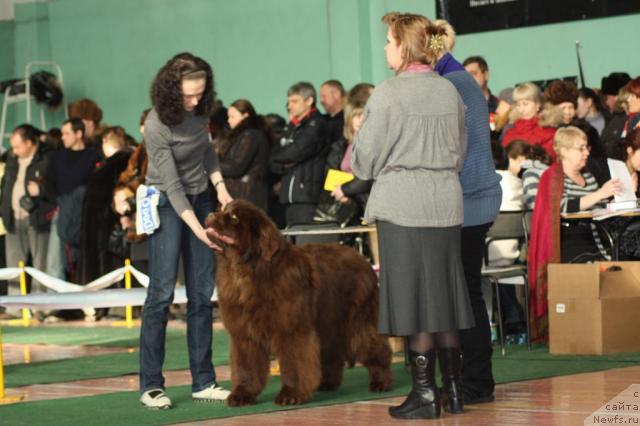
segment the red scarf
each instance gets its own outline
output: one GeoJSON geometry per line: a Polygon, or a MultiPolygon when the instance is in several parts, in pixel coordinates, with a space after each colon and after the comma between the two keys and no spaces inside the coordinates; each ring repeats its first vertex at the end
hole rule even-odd
{"type": "Polygon", "coordinates": [[[305,120],[309,118],[312,114],[316,112],[317,110],[316,108],[312,108],[311,110],[307,112],[304,116],[298,119],[297,118],[293,118],[291,119],[291,123],[296,127],[305,120]]]}
{"type": "Polygon", "coordinates": [[[560,241],[560,204],[564,188],[564,175],[562,165],[555,162],[549,169],[542,174],[538,188],[532,220],[531,233],[528,258],[529,272],[530,309],[531,337],[533,341],[544,342],[548,341],[548,306],[547,295],[548,287],[547,264],[552,263],[557,263],[561,262],[560,241]]]}

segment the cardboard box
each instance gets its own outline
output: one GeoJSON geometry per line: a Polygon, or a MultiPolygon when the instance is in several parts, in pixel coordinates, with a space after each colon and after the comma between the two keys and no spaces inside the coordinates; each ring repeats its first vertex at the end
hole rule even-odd
{"type": "Polygon", "coordinates": [[[605,354],[640,351],[640,262],[597,262],[592,264],[550,264],[548,268],[549,279],[548,290],[549,316],[549,346],[551,354],[605,354]]]}

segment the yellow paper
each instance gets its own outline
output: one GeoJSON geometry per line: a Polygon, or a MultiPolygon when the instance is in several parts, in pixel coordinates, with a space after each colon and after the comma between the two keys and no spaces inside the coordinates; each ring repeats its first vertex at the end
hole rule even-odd
{"type": "Polygon", "coordinates": [[[353,174],[334,169],[328,169],[327,176],[324,185],[324,189],[329,192],[333,191],[336,187],[355,179],[353,174]]]}

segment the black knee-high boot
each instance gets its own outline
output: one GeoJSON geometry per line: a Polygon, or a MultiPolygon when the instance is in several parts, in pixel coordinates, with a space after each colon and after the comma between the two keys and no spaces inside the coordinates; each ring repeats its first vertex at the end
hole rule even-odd
{"type": "Polygon", "coordinates": [[[443,385],[442,392],[442,403],[444,410],[451,413],[458,414],[463,412],[463,393],[461,376],[462,362],[462,354],[459,348],[446,348],[438,350],[438,353],[443,385]]]}
{"type": "Polygon", "coordinates": [[[409,356],[412,379],[412,387],[411,391],[404,402],[398,406],[389,408],[389,413],[392,417],[402,419],[431,419],[440,417],[441,409],[441,404],[438,390],[435,384],[435,363],[436,357],[435,350],[430,350],[423,354],[411,351],[409,351],[409,356]]]}

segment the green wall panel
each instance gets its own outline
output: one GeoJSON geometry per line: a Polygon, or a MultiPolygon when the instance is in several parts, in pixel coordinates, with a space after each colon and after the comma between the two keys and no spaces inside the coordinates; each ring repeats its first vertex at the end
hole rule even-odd
{"type": "MultiPolygon", "coordinates": [[[[293,83],[305,79],[317,86],[329,78],[340,79],[347,88],[360,81],[378,82],[392,75],[384,59],[385,29],[379,18],[388,11],[421,13],[431,18],[435,17],[435,0],[60,0],[16,5],[16,20],[13,26],[0,23],[0,40],[13,40],[13,48],[0,52],[0,74],[11,71],[22,75],[26,62],[38,59],[52,59],[63,67],[67,101],[89,96],[103,108],[105,123],[123,125],[136,137],[139,114],[149,103],[149,86],[157,70],[172,55],[187,50],[203,57],[213,65],[219,97],[227,104],[240,97],[249,98],[259,111],[285,114],[286,90],[293,83]]],[[[604,19],[459,36],[454,54],[461,60],[472,54],[485,55],[491,67],[490,86],[496,91],[520,81],[577,74],[574,40],[581,39],[587,84],[598,87],[601,77],[615,70],[624,70],[633,75],[640,75],[640,56],[632,54],[631,41],[640,37],[640,14],[604,19]]]]}

